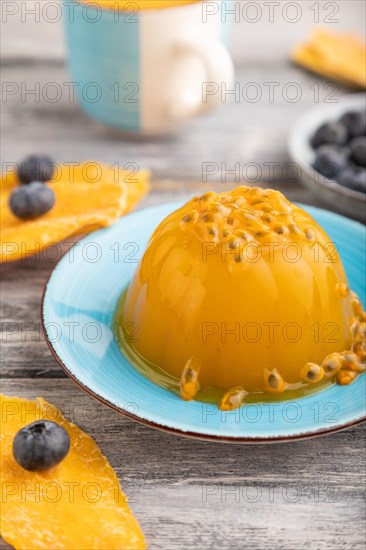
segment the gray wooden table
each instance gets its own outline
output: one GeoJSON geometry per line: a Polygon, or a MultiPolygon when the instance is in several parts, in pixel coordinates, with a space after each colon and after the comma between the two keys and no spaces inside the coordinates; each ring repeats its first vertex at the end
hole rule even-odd
{"type": "MultiPolygon", "coordinates": [[[[19,263],[2,268],[2,393],[30,398],[42,396],[62,409],[66,415],[93,436],[114,467],[126,491],[131,496],[130,503],[141,524],[150,547],[164,550],[193,549],[328,549],[363,549],[366,543],[364,494],[365,470],[365,424],[322,438],[285,444],[238,446],[195,441],[162,433],[128,420],[93,400],[67,378],[50,354],[40,331],[39,305],[44,285],[54,266],[52,262],[31,258],[19,263]]],[[[247,101],[231,102],[212,115],[192,122],[178,135],[151,140],[130,140],[88,119],[76,105],[63,99],[54,104],[16,93],[3,102],[2,131],[3,135],[2,162],[16,162],[30,152],[49,152],[57,162],[91,159],[109,163],[132,161],[153,170],[153,190],[139,207],[175,200],[209,188],[222,189],[232,187],[233,176],[225,175],[224,170],[234,170],[237,163],[251,175],[249,161],[262,168],[262,180],[286,193],[290,199],[318,205],[318,201],[298,181],[292,182],[281,173],[289,160],[286,153],[286,137],[289,129],[299,115],[314,104],[313,85],[318,81],[322,101],[326,92],[323,81],[287,64],[272,62],[259,68],[255,64],[238,67],[237,80],[241,82],[256,82],[265,90],[264,82],[279,82],[279,92],[272,104],[266,95],[255,104],[247,101]],[[303,90],[301,100],[292,104],[282,98],[281,90],[290,82],[297,82],[303,90]],[[202,183],[202,163],[217,163],[220,172],[202,183]],[[271,175],[267,166],[274,163],[276,168],[271,175]]],[[[69,79],[64,64],[56,62],[27,63],[17,60],[5,63],[3,81],[19,83],[26,82],[29,89],[36,83],[65,82],[69,79]]],[[[346,91],[338,90],[337,97],[346,91]]]]}

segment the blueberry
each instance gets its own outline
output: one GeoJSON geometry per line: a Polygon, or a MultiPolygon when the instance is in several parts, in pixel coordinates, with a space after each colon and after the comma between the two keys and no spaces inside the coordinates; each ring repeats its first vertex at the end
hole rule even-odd
{"type": "Polygon", "coordinates": [[[35,155],[31,155],[25,159],[21,162],[18,168],[18,177],[21,183],[29,183],[33,181],[37,181],[46,182],[52,179],[55,169],[54,163],[51,158],[47,156],[35,155]]]}
{"type": "Polygon", "coordinates": [[[337,178],[338,183],[343,186],[365,193],[366,193],[366,169],[358,166],[349,166],[340,172],[337,178]]]}
{"type": "Polygon", "coordinates": [[[312,144],[314,148],[316,148],[324,144],[331,144],[342,145],[346,144],[348,137],[348,133],[346,127],[342,123],[338,122],[328,122],[330,123],[323,124],[316,132],[312,139],[312,144]]]}
{"type": "Polygon", "coordinates": [[[322,145],[317,149],[315,162],[313,166],[314,169],[324,176],[331,179],[335,177],[339,172],[347,166],[349,157],[349,150],[336,145],[322,145]]]}
{"type": "Polygon", "coordinates": [[[13,190],[10,197],[9,206],[13,214],[20,219],[27,220],[36,218],[48,212],[53,206],[55,202],[55,195],[53,190],[49,187],[40,182],[33,182],[27,185],[21,185],[13,190]]]}
{"type": "Polygon", "coordinates": [[[67,431],[61,426],[54,422],[45,420],[41,420],[32,423],[26,426],[17,432],[13,441],[13,455],[16,462],[23,468],[30,471],[40,471],[49,469],[61,462],[68,453],[70,446],[70,440],[67,431]]]}
{"type": "Polygon", "coordinates": [[[360,166],[366,167],[366,136],[360,136],[352,139],[349,145],[351,152],[352,157],[355,163],[360,166]]]}
{"type": "Polygon", "coordinates": [[[359,136],[366,135],[366,112],[360,111],[361,112],[353,111],[345,113],[341,118],[340,121],[346,128],[348,132],[350,138],[359,136]]]}

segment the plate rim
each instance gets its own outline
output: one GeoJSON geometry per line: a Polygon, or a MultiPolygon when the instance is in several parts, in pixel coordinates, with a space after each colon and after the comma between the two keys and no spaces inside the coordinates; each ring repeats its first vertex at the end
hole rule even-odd
{"type": "MultiPolygon", "coordinates": [[[[92,397],[109,408],[131,420],[160,431],[192,439],[220,443],[243,444],[272,444],[306,440],[335,433],[366,422],[366,413],[360,417],[337,426],[331,426],[327,428],[309,432],[302,432],[297,434],[284,436],[258,437],[254,436],[250,437],[208,434],[197,432],[187,431],[159,423],[142,417],[130,412],[106,399],[91,389],[73,374],[60,357],[49,338],[46,326],[45,315],[45,304],[47,291],[52,278],[55,274],[61,263],[74,247],[81,243],[92,235],[105,230],[110,227],[95,230],[84,235],[80,240],[76,241],[60,259],[56,263],[48,277],[43,289],[40,305],[40,315],[42,331],[48,348],[52,356],[68,377],[80,388],[92,397]]],[[[135,215],[148,210],[171,206],[174,208],[181,203],[176,201],[152,206],[137,210],[128,214],[120,219],[126,219],[131,216],[135,215]]],[[[349,223],[364,227],[361,223],[336,213],[310,205],[300,204],[300,206],[308,206],[313,209],[324,212],[332,217],[337,217],[344,218],[349,223]]]]}

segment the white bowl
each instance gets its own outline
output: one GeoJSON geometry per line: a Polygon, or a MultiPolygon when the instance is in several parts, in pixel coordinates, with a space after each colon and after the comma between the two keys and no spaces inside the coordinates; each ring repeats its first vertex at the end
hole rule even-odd
{"type": "Polygon", "coordinates": [[[305,113],[294,126],[289,138],[289,151],[293,160],[301,168],[303,181],[314,191],[319,199],[330,206],[332,210],[345,214],[353,218],[365,220],[366,215],[366,194],[340,185],[334,180],[328,179],[312,168],[315,158],[315,151],[311,145],[311,139],[317,130],[322,124],[339,119],[344,113],[354,110],[362,110],[366,108],[366,94],[359,93],[345,96],[336,103],[322,104],[305,113]]]}

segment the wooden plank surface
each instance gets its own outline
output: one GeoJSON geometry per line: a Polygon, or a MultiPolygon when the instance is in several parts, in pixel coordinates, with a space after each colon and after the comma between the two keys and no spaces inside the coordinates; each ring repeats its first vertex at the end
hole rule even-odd
{"type": "Polygon", "coordinates": [[[212,114],[194,119],[186,124],[183,130],[174,134],[153,138],[131,138],[91,120],[79,108],[76,101],[71,98],[66,83],[70,81],[70,76],[62,63],[49,62],[39,63],[19,60],[4,62],[3,83],[9,83],[8,93],[3,95],[2,132],[5,138],[2,147],[2,162],[17,162],[30,151],[48,152],[57,162],[70,161],[95,160],[112,164],[134,162],[141,167],[147,166],[152,170],[158,191],[165,192],[167,182],[172,182],[170,191],[185,191],[183,182],[194,182],[203,180],[205,164],[217,164],[218,171],[206,179],[209,187],[235,183],[235,178],[246,179],[253,184],[262,181],[274,183],[295,197],[301,189],[304,198],[316,202],[302,186],[291,167],[287,149],[288,134],[296,120],[315,104],[336,102],[348,91],[320,79],[287,62],[279,61],[260,64],[248,61],[237,68],[236,81],[237,97],[229,93],[225,94],[221,107],[212,114]],[[61,94],[58,102],[44,99],[51,96],[57,91],[61,94]],[[58,89],[50,87],[50,83],[56,83],[58,89]]]}
{"type": "MultiPolygon", "coordinates": [[[[145,532],[150,548],[166,550],[191,549],[328,549],[363,549],[366,543],[364,494],[365,480],[365,424],[324,438],[286,444],[231,446],[190,440],[165,434],[130,421],[96,402],[67,379],[50,354],[40,331],[39,305],[44,285],[55,264],[42,258],[29,258],[21,263],[5,266],[2,270],[1,302],[2,322],[2,392],[30,398],[42,396],[62,409],[65,414],[93,436],[111,462],[131,499],[131,505],[145,532]]],[[[230,102],[214,115],[190,122],[183,133],[153,140],[141,139],[131,140],[88,119],[77,106],[64,98],[55,104],[12,96],[3,105],[2,128],[4,139],[1,157],[2,163],[19,161],[26,154],[37,151],[50,153],[58,162],[91,159],[107,163],[132,161],[153,169],[153,189],[141,207],[186,197],[204,189],[224,189],[232,186],[232,178],[221,177],[223,171],[207,182],[202,183],[202,162],[226,163],[228,171],[239,161],[241,167],[252,161],[262,167],[269,162],[278,162],[273,178],[263,175],[271,185],[282,190],[292,199],[318,205],[318,200],[299,182],[292,183],[282,177],[282,168],[289,160],[286,151],[286,136],[296,118],[315,103],[311,86],[318,81],[315,77],[284,63],[272,63],[258,67],[253,63],[238,68],[238,80],[242,82],[259,82],[278,81],[282,87],[294,80],[305,90],[300,102],[291,104],[278,97],[274,105],[264,99],[255,104],[230,102]]],[[[49,62],[31,64],[20,61],[7,62],[3,72],[3,81],[28,84],[67,81],[68,75],[63,63],[49,62]]],[[[321,91],[325,83],[319,80],[321,91]]],[[[339,89],[337,97],[346,91],[339,89]]]]}

